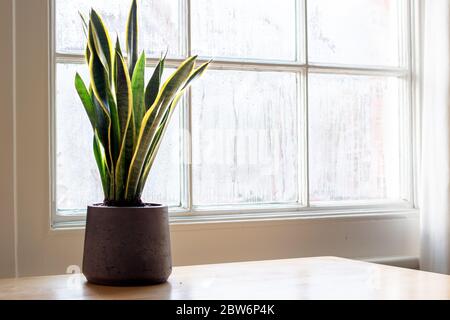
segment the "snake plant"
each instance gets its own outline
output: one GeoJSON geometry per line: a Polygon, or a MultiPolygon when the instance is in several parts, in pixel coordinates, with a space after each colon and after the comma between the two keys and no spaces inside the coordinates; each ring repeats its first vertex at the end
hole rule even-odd
{"type": "Polygon", "coordinates": [[[165,56],[159,60],[147,85],[144,84],[146,61],[145,51],[139,54],[138,43],[138,8],[136,0],[133,0],[128,18],[126,34],[126,59],[123,55],[118,37],[113,47],[109,33],[101,17],[95,10],[91,9],[88,19],[81,15],[84,30],[87,40],[85,56],[89,69],[90,85],[86,86],[79,74],[75,75],[75,86],[93,129],[93,150],[100,176],[105,199],[103,205],[116,206],[143,206],[141,196],[148,177],[161,143],[177,104],[189,86],[207,69],[209,62],[196,67],[196,56],[186,59],[166,81],[162,84],[162,76],[165,64],[165,56]]]}

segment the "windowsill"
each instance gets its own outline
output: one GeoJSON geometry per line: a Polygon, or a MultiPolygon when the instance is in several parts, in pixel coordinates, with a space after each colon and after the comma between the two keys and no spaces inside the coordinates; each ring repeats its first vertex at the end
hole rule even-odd
{"type": "MultiPolygon", "coordinates": [[[[245,225],[257,223],[259,224],[284,223],[291,223],[292,221],[317,222],[323,222],[349,220],[367,220],[392,219],[413,218],[419,216],[419,210],[414,208],[400,208],[364,209],[350,209],[334,209],[317,211],[275,212],[254,213],[202,214],[175,216],[170,216],[170,222],[171,226],[179,226],[200,225],[204,226],[222,224],[236,224],[245,225]]],[[[76,221],[56,222],[51,227],[51,231],[78,230],[84,230],[85,226],[85,220],[76,221]]]]}

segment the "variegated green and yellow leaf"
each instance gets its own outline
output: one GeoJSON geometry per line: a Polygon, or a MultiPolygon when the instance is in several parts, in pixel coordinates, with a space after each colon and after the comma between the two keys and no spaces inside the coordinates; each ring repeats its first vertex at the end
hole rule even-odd
{"type": "Polygon", "coordinates": [[[122,140],[115,175],[115,188],[116,199],[122,200],[125,194],[126,180],[129,165],[133,152],[132,113],[133,115],[133,102],[132,87],[126,65],[122,56],[117,51],[116,56],[117,80],[117,98],[119,109],[120,119],[122,131],[122,140]]]}
{"type": "Polygon", "coordinates": [[[137,195],[140,199],[144,188],[149,174],[155,160],[160,147],[161,143],[170,124],[171,119],[175,109],[181,98],[184,94],[186,90],[183,90],[177,94],[170,106],[165,113],[160,125],[154,138],[152,142],[144,164],[144,169],[139,179],[137,191],[137,195]]]}
{"type": "Polygon", "coordinates": [[[163,57],[159,62],[155,69],[153,74],[147,85],[145,92],[145,105],[147,111],[153,104],[154,103],[159,92],[162,76],[164,70],[165,58],[167,57],[163,57]]]}
{"type": "MultiPolygon", "coordinates": [[[[117,57],[114,61],[113,68],[114,66],[113,75],[113,83],[115,87],[115,91],[117,88],[117,67],[116,69],[117,57]]],[[[122,52],[118,35],[117,35],[116,39],[115,50],[115,54],[119,53],[120,55],[120,56],[124,57],[123,56],[122,52]]]]}
{"type": "Polygon", "coordinates": [[[111,149],[113,162],[114,166],[117,163],[119,155],[122,136],[120,129],[120,122],[117,104],[116,103],[115,98],[112,93],[110,87],[107,88],[108,104],[110,112],[111,124],[111,149]]]}
{"type": "Polygon", "coordinates": [[[188,88],[192,83],[194,81],[203,75],[203,74],[209,66],[212,61],[212,60],[209,61],[203,64],[192,72],[185,84],[183,88],[184,89],[188,88]]]}
{"type": "Polygon", "coordinates": [[[90,26],[92,30],[93,40],[96,51],[108,75],[112,74],[113,50],[112,44],[110,38],[109,33],[104,23],[101,18],[94,9],[91,12],[90,26]]]}
{"type": "MultiPolygon", "coordinates": [[[[91,50],[91,57],[89,67],[93,100],[95,106],[96,106],[98,118],[99,135],[101,139],[107,155],[107,159],[109,167],[112,173],[114,170],[114,164],[115,160],[113,154],[113,145],[115,145],[115,138],[112,132],[112,122],[109,107],[110,93],[108,76],[96,52],[96,51],[91,50]]],[[[114,193],[114,179],[110,179],[110,186],[109,191],[114,193]]],[[[93,35],[91,31],[89,35],[93,35]]]]}
{"type": "Polygon", "coordinates": [[[99,138],[96,129],[94,133],[93,145],[94,157],[96,161],[100,176],[103,190],[105,195],[106,196],[110,194],[109,188],[110,186],[110,172],[108,168],[107,163],[105,151],[99,138]]]}
{"type": "Polygon", "coordinates": [[[189,58],[184,62],[181,65],[164,84],[154,104],[147,112],[143,119],[132,161],[131,161],[126,189],[126,199],[133,199],[136,195],[139,180],[143,170],[145,160],[150,148],[153,139],[159,126],[161,121],[165,114],[167,109],[168,108],[178,92],[188,79],[195,65],[196,56],[189,58]]]}
{"type": "Polygon", "coordinates": [[[89,36],[88,43],[90,52],[89,69],[91,81],[91,85],[95,94],[97,98],[102,104],[109,114],[108,97],[108,89],[110,84],[108,75],[107,70],[101,61],[100,57],[95,49],[93,28],[91,22],[89,29],[89,36]]]}
{"type": "Polygon", "coordinates": [[[99,137],[107,152],[109,155],[109,127],[110,119],[108,113],[105,112],[104,108],[103,108],[93,92],[92,85],[89,90],[90,95],[94,106],[96,119],[95,117],[96,128],[95,128],[98,132],[99,137]]]}
{"type": "Polygon", "coordinates": [[[116,73],[116,97],[118,109],[120,128],[120,132],[122,137],[124,136],[128,122],[129,113],[130,105],[132,108],[132,91],[130,90],[130,86],[127,80],[129,77],[127,70],[123,70],[122,64],[124,60],[120,53],[117,50],[116,55],[115,63],[116,73]]]}
{"type": "Polygon", "coordinates": [[[96,112],[95,107],[91,98],[91,96],[87,88],[86,87],[84,82],[78,73],[76,73],[75,80],[75,86],[78,94],[88,117],[92,126],[93,130],[95,130],[96,126],[96,112]]]}
{"type": "Polygon", "coordinates": [[[136,0],[133,0],[129,14],[127,23],[126,34],[126,45],[128,60],[128,69],[131,78],[133,75],[134,69],[138,59],[138,29],[137,4],[136,0]]]}
{"type": "Polygon", "coordinates": [[[138,196],[141,197],[146,182],[151,169],[155,160],[166,131],[170,123],[170,120],[177,105],[187,89],[193,82],[201,76],[208,67],[211,62],[210,61],[203,64],[198,68],[192,71],[182,90],[177,94],[163,118],[156,134],[151,144],[151,146],[146,158],[143,172],[139,180],[138,189],[138,196]]]}
{"type": "Polygon", "coordinates": [[[146,57],[144,51],[139,58],[137,62],[133,73],[132,80],[133,104],[133,116],[135,132],[139,132],[143,118],[145,114],[146,110],[144,104],[144,89],[146,57]]]}
{"type": "Polygon", "coordinates": [[[82,21],[82,23],[83,31],[86,37],[87,40],[88,37],[88,30],[89,28],[88,23],[85,16],[79,11],[78,12],[78,13],[82,21]]]}

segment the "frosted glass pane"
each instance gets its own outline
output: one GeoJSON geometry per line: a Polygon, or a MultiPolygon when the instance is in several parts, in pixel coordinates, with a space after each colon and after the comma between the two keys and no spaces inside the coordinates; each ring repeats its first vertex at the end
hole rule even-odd
{"type": "Polygon", "coordinates": [[[309,96],[310,154],[310,201],[366,200],[371,199],[399,199],[399,193],[399,82],[398,78],[315,74],[311,74],[309,81],[310,92],[309,96]]]}
{"type": "MultiPolygon", "coordinates": [[[[82,23],[78,13],[79,11],[87,16],[91,7],[101,14],[111,34],[111,37],[115,42],[116,34],[118,34],[123,48],[125,48],[125,31],[131,0],[56,0],[55,16],[56,24],[56,51],[63,53],[82,53],[86,42],[82,27],[82,23]]],[[[138,1],[139,8],[140,38],[140,49],[154,56],[158,56],[168,48],[170,56],[176,56],[180,55],[179,37],[180,33],[179,26],[179,1],[143,0],[138,1]]]]}
{"type": "Polygon", "coordinates": [[[225,57],[235,57],[263,59],[295,60],[296,48],[295,0],[285,0],[281,1],[273,0],[191,0],[192,22],[192,52],[202,56],[225,57]]]}
{"type": "Polygon", "coordinates": [[[297,151],[297,138],[296,75],[290,73],[232,71],[217,71],[209,70],[199,82],[194,85],[192,99],[193,133],[193,193],[194,205],[278,203],[293,202],[298,201],[298,191],[297,170],[298,166],[297,151]]]}
{"type": "MultiPolygon", "coordinates": [[[[104,197],[102,191],[98,172],[92,152],[92,130],[84,110],[74,88],[74,74],[78,71],[87,83],[87,69],[86,65],[68,64],[57,64],[56,93],[56,193],[57,209],[62,210],[85,209],[87,205],[102,202],[104,197]]],[[[180,130],[178,126],[179,122],[179,114],[176,114],[172,120],[171,126],[161,146],[160,152],[157,157],[155,165],[150,174],[143,197],[143,201],[162,203],[169,205],[179,205],[181,192],[180,179],[180,149],[179,140],[180,130]]]]}
{"type": "Polygon", "coordinates": [[[399,66],[399,16],[404,0],[309,0],[308,5],[309,56],[310,61],[324,63],[334,63],[370,65],[399,66]]]}
{"type": "Polygon", "coordinates": [[[92,150],[92,129],[74,87],[74,74],[78,71],[83,78],[87,79],[87,68],[85,65],[65,64],[57,64],[56,85],[56,193],[57,209],[61,210],[76,209],[85,209],[87,205],[102,202],[104,198],[102,191],[98,170],[96,166],[92,150]]]}

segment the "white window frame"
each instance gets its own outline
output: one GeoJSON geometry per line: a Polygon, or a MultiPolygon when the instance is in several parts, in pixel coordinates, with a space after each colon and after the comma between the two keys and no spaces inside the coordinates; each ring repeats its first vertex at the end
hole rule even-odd
{"type": "MultiPolygon", "coordinates": [[[[414,212],[417,207],[418,145],[420,95],[419,84],[415,76],[420,67],[418,12],[418,0],[404,1],[406,8],[401,11],[405,29],[400,31],[407,34],[400,43],[401,61],[402,68],[347,65],[316,64],[308,62],[307,11],[307,0],[297,0],[297,17],[303,16],[303,19],[297,19],[297,62],[243,59],[215,59],[210,69],[215,70],[238,70],[288,72],[296,72],[298,79],[298,92],[299,128],[304,128],[298,137],[299,173],[300,198],[298,204],[245,205],[195,208],[192,203],[192,165],[192,143],[190,134],[181,137],[184,158],[182,164],[183,187],[180,207],[171,208],[171,221],[175,223],[260,220],[352,215],[414,212]],[[309,72],[317,73],[394,76],[404,79],[403,91],[400,96],[401,112],[400,144],[402,146],[400,162],[402,168],[400,185],[403,201],[362,201],[319,203],[309,202],[308,149],[308,109],[307,92],[309,72]]],[[[50,0],[50,50],[51,56],[50,67],[51,87],[51,133],[50,137],[51,155],[51,219],[53,228],[68,228],[85,226],[85,210],[75,211],[64,215],[58,214],[56,206],[55,173],[56,166],[55,133],[55,65],[62,62],[85,63],[82,55],[56,53],[55,44],[54,0],[50,0]]],[[[177,67],[185,56],[191,56],[191,41],[190,0],[179,0],[181,4],[181,45],[183,57],[166,60],[166,67],[177,67]]],[[[191,132],[192,123],[189,105],[191,101],[190,90],[181,104],[184,131],[191,132]]],[[[155,65],[157,59],[149,58],[146,64],[155,65]]],[[[207,61],[210,57],[199,57],[199,62],[207,61]]]]}

